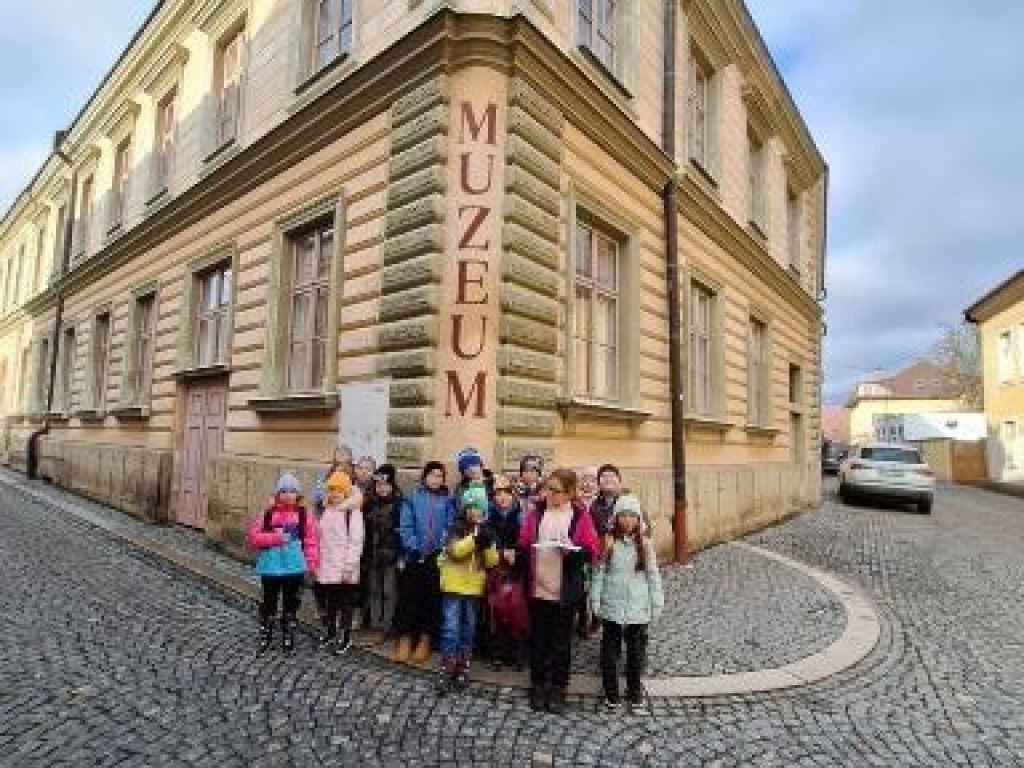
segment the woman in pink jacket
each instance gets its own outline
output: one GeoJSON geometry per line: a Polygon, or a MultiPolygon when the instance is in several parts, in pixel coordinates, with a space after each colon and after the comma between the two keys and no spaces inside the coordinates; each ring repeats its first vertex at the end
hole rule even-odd
{"type": "Polygon", "coordinates": [[[345,472],[335,471],[327,479],[324,511],[318,523],[320,552],[317,580],[325,600],[324,633],[321,637],[321,647],[330,647],[336,655],[344,654],[351,646],[351,626],[353,612],[358,594],[360,578],[360,564],[365,538],[365,529],[362,510],[362,494],[345,472]]]}
{"type": "Polygon", "coordinates": [[[261,623],[260,654],[271,645],[279,595],[282,603],[282,650],[290,654],[294,649],[294,636],[305,573],[315,573],[318,565],[318,553],[316,524],[300,500],[300,486],[294,475],[285,472],[279,478],[273,503],[250,526],[247,535],[248,544],[259,552],[255,569],[261,577],[263,596],[260,612],[261,623]]]}

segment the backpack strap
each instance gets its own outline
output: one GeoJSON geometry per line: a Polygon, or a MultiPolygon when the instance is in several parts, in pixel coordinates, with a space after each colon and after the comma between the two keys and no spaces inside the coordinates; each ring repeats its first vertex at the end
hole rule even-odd
{"type": "Polygon", "coordinates": [[[305,507],[300,505],[298,509],[298,517],[299,539],[303,546],[305,545],[306,537],[306,513],[307,511],[305,507]]]}
{"type": "Polygon", "coordinates": [[[263,523],[263,531],[268,532],[272,531],[272,524],[273,506],[268,506],[264,512],[263,523]]]}

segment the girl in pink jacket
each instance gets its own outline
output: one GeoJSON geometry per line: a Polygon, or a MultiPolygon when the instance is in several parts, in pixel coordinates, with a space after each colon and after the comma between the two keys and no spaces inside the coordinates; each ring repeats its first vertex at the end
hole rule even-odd
{"type": "Polygon", "coordinates": [[[327,479],[325,508],[318,525],[320,551],[317,579],[325,599],[324,632],[321,638],[321,646],[332,650],[337,655],[344,654],[351,646],[351,630],[352,616],[359,592],[360,564],[365,538],[365,529],[362,511],[362,494],[345,472],[335,471],[327,479]]]}

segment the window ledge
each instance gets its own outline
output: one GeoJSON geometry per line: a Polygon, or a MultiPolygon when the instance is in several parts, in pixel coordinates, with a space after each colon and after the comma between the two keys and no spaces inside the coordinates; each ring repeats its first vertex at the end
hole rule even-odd
{"type": "Polygon", "coordinates": [[[105,409],[89,408],[83,408],[75,411],[73,415],[83,422],[88,421],[102,421],[106,415],[105,409]]]}
{"type": "Polygon", "coordinates": [[[110,413],[119,420],[145,420],[149,418],[150,414],[150,409],[148,405],[134,404],[129,404],[125,403],[117,406],[110,409],[110,413]]]}
{"type": "Polygon", "coordinates": [[[802,278],[801,270],[792,263],[788,265],[788,270],[792,277],[798,282],[800,282],[802,278]]]}
{"type": "Polygon", "coordinates": [[[725,432],[731,430],[735,425],[731,422],[721,420],[710,416],[692,415],[688,415],[684,417],[684,423],[686,427],[695,430],[725,432]]]}
{"type": "Polygon", "coordinates": [[[215,365],[191,367],[177,370],[171,373],[172,378],[182,380],[189,380],[218,377],[226,375],[230,373],[230,366],[223,364],[217,364],[215,365]]]}
{"type": "Polygon", "coordinates": [[[71,414],[65,411],[51,411],[48,415],[48,419],[51,421],[61,421],[65,422],[71,419],[71,414]]]}
{"type": "Polygon", "coordinates": [[[222,142],[211,152],[203,158],[203,166],[200,172],[200,178],[204,177],[215,170],[232,157],[238,153],[240,149],[237,137],[233,137],[222,142]]]}
{"type": "Polygon", "coordinates": [[[601,75],[603,80],[608,82],[615,88],[616,95],[630,102],[633,100],[633,94],[626,86],[615,72],[611,70],[596,56],[588,46],[582,45],[577,45],[576,49],[583,60],[590,67],[594,69],[601,75]]]}
{"type": "Polygon", "coordinates": [[[788,408],[790,413],[799,414],[803,414],[807,411],[804,406],[798,403],[789,403],[788,408]]]}
{"type": "Polygon", "coordinates": [[[109,241],[119,236],[123,231],[123,220],[118,220],[110,225],[106,232],[106,240],[109,241]]]}
{"type": "Polygon", "coordinates": [[[289,394],[277,396],[262,396],[250,398],[247,403],[255,411],[268,414],[301,412],[306,413],[322,413],[331,412],[337,409],[339,402],[338,394],[313,393],[311,394],[289,394]]]}
{"type": "Polygon", "coordinates": [[[750,434],[755,435],[773,438],[779,434],[780,430],[777,428],[756,424],[746,424],[744,427],[745,431],[750,434]]]}
{"type": "Polygon", "coordinates": [[[576,398],[558,400],[556,405],[565,418],[570,418],[580,416],[638,423],[642,423],[651,417],[652,413],[620,404],[608,402],[602,402],[576,398]]]}
{"type": "Polygon", "coordinates": [[[699,185],[714,198],[718,199],[720,195],[718,180],[714,176],[707,167],[694,157],[690,157],[687,169],[690,176],[694,178],[699,185]]]}
{"type": "Polygon", "coordinates": [[[751,218],[747,223],[747,232],[762,246],[767,247],[768,242],[766,234],[761,224],[751,218]]]}
{"type": "Polygon", "coordinates": [[[165,184],[158,189],[147,199],[145,204],[148,209],[152,209],[161,205],[169,199],[168,187],[165,184]]]}
{"type": "Polygon", "coordinates": [[[294,96],[300,97],[321,83],[328,83],[333,84],[339,71],[351,58],[351,54],[344,51],[327,64],[307,75],[294,90],[294,96]]]}

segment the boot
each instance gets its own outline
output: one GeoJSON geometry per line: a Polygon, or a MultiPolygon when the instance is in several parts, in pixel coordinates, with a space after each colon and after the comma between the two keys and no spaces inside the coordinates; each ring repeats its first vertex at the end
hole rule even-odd
{"type": "Polygon", "coordinates": [[[334,644],[337,634],[335,626],[324,616],[321,621],[322,625],[322,629],[317,639],[317,648],[323,650],[334,644]]]}
{"type": "Polygon", "coordinates": [[[333,648],[334,655],[339,656],[344,655],[351,648],[352,642],[352,630],[348,629],[343,629],[340,634],[336,639],[333,648]]]}
{"type": "Polygon", "coordinates": [[[272,645],[274,621],[272,617],[270,618],[265,618],[261,620],[258,650],[258,654],[265,653],[272,645]]]}
{"type": "Polygon", "coordinates": [[[286,616],[282,618],[282,651],[289,654],[294,652],[295,643],[295,639],[294,635],[295,631],[296,621],[294,616],[286,616]]]}
{"type": "Polygon", "coordinates": [[[453,676],[453,681],[456,687],[464,689],[469,686],[469,662],[468,657],[460,655],[456,660],[453,676]]]}
{"type": "Polygon", "coordinates": [[[538,686],[534,686],[529,689],[529,705],[531,710],[538,712],[544,711],[546,707],[547,698],[545,689],[538,686]]]}
{"type": "Polygon", "coordinates": [[[419,643],[417,644],[412,656],[413,661],[419,663],[423,663],[428,661],[430,657],[430,637],[426,634],[420,635],[419,643]]]}
{"type": "Polygon", "coordinates": [[[393,654],[393,661],[399,663],[407,663],[410,659],[412,641],[408,635],[401,635],[397,642],[393,654]]]}
{"type": "Polygon", "coordinates": [[[439,668],[436,688],[439,696],[444,696],[451,690],[453,683],[453,675],[454,663],[451,657],[447,656],[442,656],[439,668]]]}
{"type": "Polygon", "coordinates": [[[554,686],[551,690],[550,696],[547,703],[547,709],[550,713],[558,715],[564,715],[566,711],[566,687],[554,686]]]}

